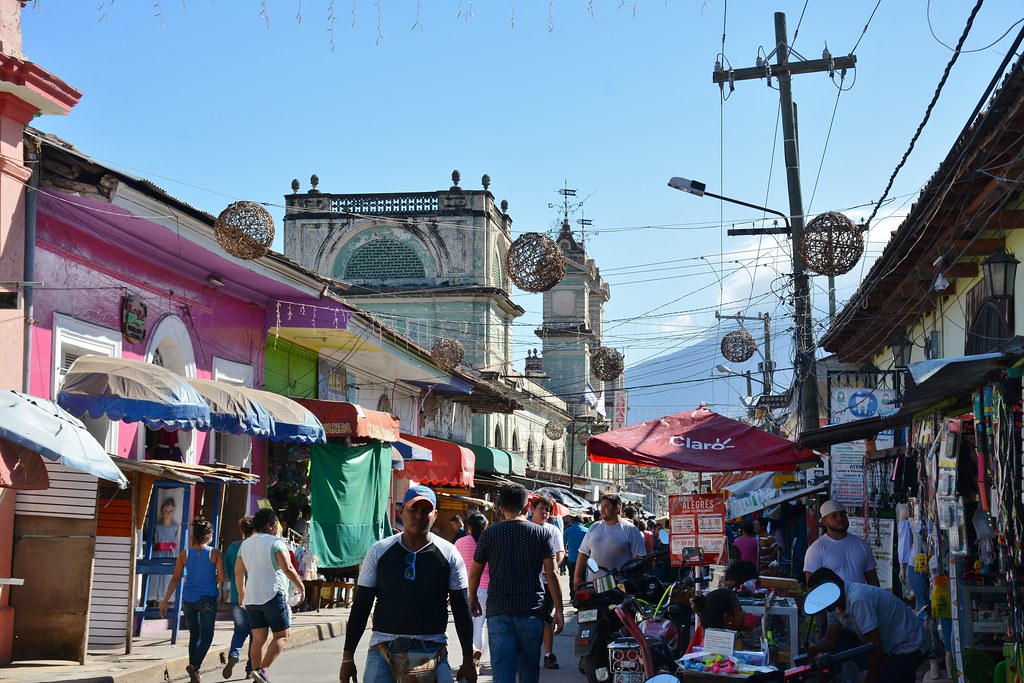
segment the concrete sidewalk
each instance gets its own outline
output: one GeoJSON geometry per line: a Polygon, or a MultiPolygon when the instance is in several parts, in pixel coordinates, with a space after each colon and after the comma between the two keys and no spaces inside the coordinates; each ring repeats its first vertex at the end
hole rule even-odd
{"type": "MultiPolygon", "coordinates": [[[[170,631],[147,633],[134,640],[131,654],[88,655],[84,665],[50,661],[17,662],[7,667],[0,667],[0,683],[161,683],[165,681],[188,681],[188,676],[184,669],[188,663],[188,628],[181,628],[176,645],[170,645],[170,631]]],[[[348,616],[348,607],[294,614],[288,649],[342,635],[348,616]]],[[[219,681],[233,630],[231,619],[217,621],[213,644],[205,659],[203,670],[204,680],[219,681]]],[[[236,669],[237,679],[244,676],[244,657],[236,669]]]]}

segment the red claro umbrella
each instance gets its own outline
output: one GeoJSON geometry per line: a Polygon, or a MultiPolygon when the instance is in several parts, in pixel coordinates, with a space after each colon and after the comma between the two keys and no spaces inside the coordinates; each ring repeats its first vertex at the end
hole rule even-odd
{"type": "Polygon", "coordinates": [[[744,470],[763,471],[787,471],[796,469],[799,465],[815,461],[817,457],[812,451],[798,448],[794,442],[702,407],[695,410],[671,415],[589,437],[586,447],[588,458],[596,463],[630,464],[696,472],[718,472],[744,470]]]}

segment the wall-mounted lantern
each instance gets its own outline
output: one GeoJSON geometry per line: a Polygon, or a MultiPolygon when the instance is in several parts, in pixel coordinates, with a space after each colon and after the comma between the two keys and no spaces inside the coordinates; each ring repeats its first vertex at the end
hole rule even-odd
{"type": "Polygon", "coordinates": [[[1003,299],[1012,298],[1014,291],[1014,283],[1017,266],[1020,262],[1013,254],[1007,253],[1004,245],[982,262],[982,266],[987,296],[991,299],[1003,299]]]}
{"type": "Polygon", "coordinates": [[[901,333],[889,343],[892,351],[894,367],[902,369],[908,367],[911,359],[911,354],[914,346],[913,342],[908,339],[901,333]]]}

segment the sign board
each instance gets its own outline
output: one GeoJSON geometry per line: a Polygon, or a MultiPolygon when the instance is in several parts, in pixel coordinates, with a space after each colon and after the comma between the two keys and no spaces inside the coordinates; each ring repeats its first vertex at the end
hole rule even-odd
{"type": "Polygon", "coordinates": [[[125,295],[122,302],[122,334],[129,341],[135,343],[145,342],[147,322],[147,307],[142,297],[135,295],[125,295]]]}
{"type": "Polygon", "coordinates": [[[852,536],[865,539],[869,545],[877,565],[877,572],[881,589],[892,590],[892,575],[895,521],[890,519],[881,519],[871,518],[866,538],[864,531],[864,517],[849,517],[849,526],[848,533],[852,536]]]}
{"type": "Polygon", "coordinates": [[[627,426],[628,404],[628,391],[624,389],[617,389],[614,394],[614,399],[611,429],[619,429],[627,426]]]}
{"type": "Polygon", "coordinates": [[[725,529],[725,499],[724,494],[710,494],[669,495],[670,536],[670,553],[673,566],[682,566],[685,548],[701,547],[704,552],[703,564],[717,564],[720,557],[727,557],[725,529]]]}
{"type": "MultiPolygon", "coordinates": [[[[865,455],[865,446],[862,440],[832,445],[831,450],[832,482],[830,497],[845,505],[862,507],[865,493],[863,464],[865,455]]],[[[858,387],[832,387],[830,397],[831,424],[840,424],[890,413],[896,408],[896,394],[893,390],[881,388],[873,389],[858,387]]],[[[894,444],[894,431],[890,429],[878,433],[875,439],[876,449],[892,448],[894,444]]]]}

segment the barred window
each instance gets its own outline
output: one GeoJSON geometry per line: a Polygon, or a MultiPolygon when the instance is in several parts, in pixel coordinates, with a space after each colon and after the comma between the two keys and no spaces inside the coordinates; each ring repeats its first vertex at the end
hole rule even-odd
{"type": "Polygon", "coordinates": [[[346,264],[343,277],[347,279],[412,278],[425,278],[425,272],[423,264],[412,247],[400,241],[391,239],[379,239],[368,243],[355,251],[346,264]]]}

